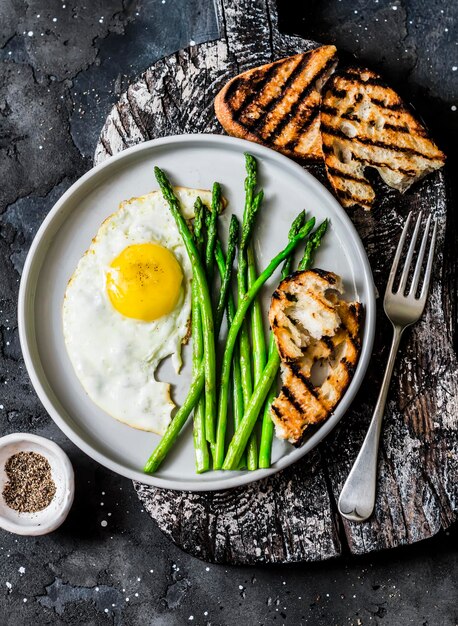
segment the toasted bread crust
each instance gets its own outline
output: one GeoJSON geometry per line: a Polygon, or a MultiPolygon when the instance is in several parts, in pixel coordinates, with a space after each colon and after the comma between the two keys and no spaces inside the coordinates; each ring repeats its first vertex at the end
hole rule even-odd
{"type": "Polygon", "coordinates": [[[217,118],[228,134],[269,146],[293,158],[317,160],[322,157],[320,130],[320,117],[321,87],[335,69],[337,62],[336,48],[332,46],[323,46],[309,52],[285,58],[275,62],[249,70],[235,77],[226,84],[216,97],[214,105],[217,118]]]}
{"type": "Polygon", "coordinates": [[[282,281],[273,296],[269,314],[269,319],[282,362],[282,387],[280,393],[271,406],[271,415],[279,438],[286,439],[296,446],[301,444],[306,428],[325,420],[332,412],[342,397],[352,378],[358,360],[360,349],[359,335],[362,315],[362,305],[358,302],[347,303],[338,296],[343,290],[340,277],[332,273],[314,269],[306,271],[297,272],[282,281]],[[312,383],[312,367],[318,361],[325,361],[328,365],[327,376],[320,386],[312,383]]]}
{"type": "Polygon", "coordinates": [[[336,72],[326,86],[321,109],[321,130],[325,163],[329,180],[343,207],[358,205],[370,210],[375,200],[374,189],[364,174],[366,166],[376,169],[386,184],[402,192],[406,191],[412,184],[429,173],[443,166],[445,157],[429,136],[425,127],[419,122],[394,90],[387,86],[381,77],[373,71],[357,67],[352,67],[336,72]]]}

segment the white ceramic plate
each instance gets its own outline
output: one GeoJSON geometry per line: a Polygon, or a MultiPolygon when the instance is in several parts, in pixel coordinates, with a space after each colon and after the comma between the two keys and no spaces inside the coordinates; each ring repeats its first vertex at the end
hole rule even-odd
{"type": "MultiPolygon", "coordinates": [[[[360,239],[349,218],[331,194],[312,176],[291,160],[269,149],[245,141],[218,135],[189,135],[164,138],[141,144],[123,152],[90,171],[72,186],[55,205],[39,229],[26,261],[22,278],[19,299],[19,332],[25,363],[38,396],[53,419],[69,438],[86,453],[105,466],[129,478],[160,487],[185,490],[218,490],[242,485],[276,472],[301,458],[332,430],[347,410],[363,379],[371,354],[375,323],[375,300],[371,270],[360,239]],[[241,218],[244,202],[244,151],[250,151],[259,161],[260,183],[265,191],[265,200],[254,236],[255,248],[259,267],[264,267],[285,244],[292,220],[302,208],[316,216],[318,223],[327,216],[332,223],[316,258],[316,266],[342,275],[348,299],[358,298],[365,306],[365,317],[361,357],[353,380],[335,412],[301,448],[296,449],[284,442],[274,441],[272,469],[252,472],[208,472],[202,475],[195,474],[191,429],[189,423],[172,452],[155,476],[144,475],[142,467],[159,440],[159,436],[133,429],[116,421],[95,406],[85,393],[74,372],[66,352],[62,330],[61,311],[66,284],[103,220],[116,209],[121,201],[157,189],[152,166],[158,165],[167,171],[175,185],[210,189],[214,180],[220,181],[229,204],[223,221],[227,224],[231,211],[241,218]]],[[[166,363],[161,367],[160,378],[174,383],[174,399],[180,404],[189,385],[191,346],[184,349],[186,366],[178,377],[166,363]]],[[[279,280],[279,269],[263,290],[266,313],[271,294],[279,280]]]]}

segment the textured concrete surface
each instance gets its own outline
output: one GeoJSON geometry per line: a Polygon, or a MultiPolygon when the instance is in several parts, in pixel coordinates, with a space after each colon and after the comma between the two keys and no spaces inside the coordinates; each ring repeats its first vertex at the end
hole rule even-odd
{"type": "MultiPolygon", "coordinates": [[[[185,555],[164,539],[141,507],[130,482],[114,475],[91,461],[67,441],[43,410],[24,371],[17,334],[16,305],[19,278],[28,247],[43,218],[64,190],[89,167],[98,132],[110,107],[130,79],[156,59],[188,43],[217,37],[217,27],[211,0],[91,0],[1,0],[0,5],[0,388],[0,432],[32,431],[60,442],[69,454],[76,470],[77,494],[69,519],[56,533],[44,538],[21,538],[0,531],[0,624],[15,626],[20,623],[55,624],[228,624],[239,619],[248,624],[363,624],[457,625],[456,584],[458,578],[456,528],[434,539],[403,550],[357,559],[345,558],[323,564],[268,569],[210,566],[185,555]]],[[[299,8],[283,0],[280,5],[283,29],[328,42],[334,42],[348,54],[356,54],[384,72],[412,100],[451,157],[451,171],[455,164],[458,133],[458,17],[456,3],[443,1],[331,0],[309,1],[299,8]]]]}

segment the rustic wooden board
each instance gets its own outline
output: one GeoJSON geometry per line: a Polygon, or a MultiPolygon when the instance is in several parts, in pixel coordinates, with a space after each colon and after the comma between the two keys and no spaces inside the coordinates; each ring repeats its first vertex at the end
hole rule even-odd
{"type": "MultiPolygon", "coordinates": [[[[458,495],[458,366],[452,340],[451,311],[453,302],[450,288],[456,267],[452,245],[446,246],[446,189],[443,172],[436,173],[403,196],[379,183],[379,202],[370,214],[355,209],[350,214],[364,242],[373,269],[376,286],[382,294],[402,224],[409,209],[432,211],[440,225],[431,294],[423,319],[404,336],[387,407],[380,458],[380,473],[375,514],[366,524],[351,523],[340,519],[335,506],[339,493],[364,436],[377,395],[392,333],[379,303],[377,332],[373,359],[363,388],[339,427],[321,445],[299,463],[277,475],[244,488],[224,492],[191,494],[161,490],[137,483],[135,487],[146,508],[167,536],[189,553],[209,561],[236,563],[275,563],[325,559],[340,554],[346,543],[354,554],[412,543],[433,535],[456,519],[458,495]]],[[[148,139],[172,134],[222,131],[213,113],[213,97],[230,77],[248,68],[317,46],[314,42],[279,34],[274,0],[222,0],[218,6],[222,39],[179,51],[149,68],[127,91],[112,110],[101,133],[95,156],[96,164],[121,150],[148,139]]],[[[323,181],[325,175],[319,165],[309,169],[323,181]]]]}

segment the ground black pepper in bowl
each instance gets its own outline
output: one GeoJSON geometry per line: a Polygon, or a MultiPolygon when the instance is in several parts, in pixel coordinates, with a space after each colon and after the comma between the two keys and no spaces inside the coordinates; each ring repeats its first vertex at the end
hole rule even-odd
{"type": "Polygon", "coordinates": [[[56,492],[56,486],[52,477],[49,461],[41,454],[30,451],[26,452],[22,451],[11,456],[5,463],[5,471],[9,480],[3,490],[3,498],[8,507],[19,512],[28,513],[38,512],[46,508],[51,502],[56,492]]]}

